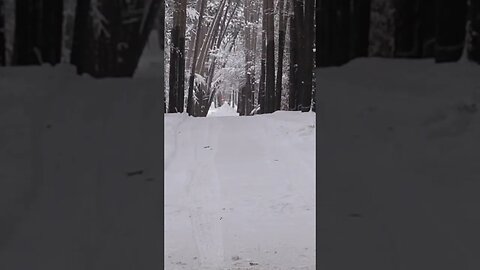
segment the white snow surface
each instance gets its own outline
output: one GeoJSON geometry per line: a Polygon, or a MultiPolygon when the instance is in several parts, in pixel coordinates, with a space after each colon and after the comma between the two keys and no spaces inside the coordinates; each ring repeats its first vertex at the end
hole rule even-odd
{"type": "MultiPolygon", "coordinates": [[[[197,269],[201,260],[205,266],[221,264],[227,269],[379,269],[421,270],[480,269],[480,195],[480,146],[480,71],[478,65],[467,63],[435,64],[430,60],[357,59],[344,67],[317,70],[317,127],[314,114],[285,112],[249,117],[212,117],[193,119],[183,114],[165,115],[165,269],[197,269]],[[318,263],[314,268],[314,237],[319,242],[318,263]],[[314,203],[316,185],[318,230],[315,234],[314,203]],[[313,180],[316,158],[318,166],[317,183],[313,180]]],[[[153,233],[162,226],[158,208],[162,203],[160,174],[163,142],[157,139],[162,135],[159,82],[157,71],[161,66],[144,65],[137,79],[93,80],[87,76],[77,77],[70,66],[0,68],[0,269],[148,269],[160,263],[159,249],[163,245],[153,233]],[[144,174],[129,177],[124,173],[143,169],[144,174]]]]}
{"type": "Polygon", "coordinates": [[[362,269],[377,270],[394,269],[408,270],[445,269],[480,269],[480,195],[480,111],[480,67],[471,63],[434,64],[431,60],[408,60],[358,59],[343,67],[317,70],[318,102],[317,178],[318,222],[317,240],[319,244],[317,269],[362,269]]]}
{"type": "MultiPolygon", "coordinates": [[[[248,117],[231,116],[199,118],[189,117],[185,114],[166,114],[165,122],[165,269],[315,269],[315,113],[277,112],[270,115],[260,115],[248,117]]],[[[223,115],[234,113],[233,109],[226,104],[211,113],[223,115]]]]}
{"type": "Polygon", "coordinates": [[[237,116],[239,115],[234,108],[233,108],[225,102],[223,105],[217,108],[214,107],[212,103],[212,105],[209,110],[207,114],[207,117],[214,117],[233,116],[237,116]]]}
{"type": "Polygon", "coordinates": [[[160,80],[151,78],[94,80],[88,76],[77,76],[71,66],[0,68],[0,269],[66,269],[70,270],[131,269],[148,269],[161,264],[161,253],[163,245],[161,241],[162,169],[162,113],[160,80]],[[130,177],[127,172],[144,171],[130,177]]]}

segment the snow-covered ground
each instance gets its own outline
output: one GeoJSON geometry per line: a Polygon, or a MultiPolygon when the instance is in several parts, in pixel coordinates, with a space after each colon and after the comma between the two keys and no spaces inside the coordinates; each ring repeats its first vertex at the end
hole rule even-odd
{"type": "Polygon", "coordinates": [[[166,114],[165,119],[165,269],[200,269],[200,265],[218,267],[210,269],[315,269],[315,113],[284,112],[250,117],[234,117],[235,111],[226,104],[219,108],[212,110],[211,114],[222,117],[192,118],[184,114],[166,114]]]}
{"type": "Polygon", "coordinates": [[[165,157],[165,251],[166,269],[196,269],[199,262],[222,263],[228,269],[382,269],[420,270],[480,269],[480,195],[480,118],[480,73],[478,65],[465,63],[435,64],[430,60],[359,59],[343,67],[324,69],[318,72],[318,127],[312,113],[305,114],[284,112],[250,117],[212,117],[193,119],[184,115],[166,115],[165,120],[165,151],[162,157],[162,126],[160,81],[156,71],[162,67],[153,61],[142,66],[136,79],[95,80],[76,76],[70,67],[25,67],[0,68],[0,269],[129,269],[147,269],[160,264],[163,243],[159,242],[161,223],[161,160],[165,157]],[[314,266],[314,237],[319,242],[318,265],[314,266]],[[313,180],[315,158],[318,165],[317,182],[313,180]],[[319,220],[315,234],[314,210],[319,220]],[[318,208],[314,206],[315,185],[318,208]],[[321,140],[313,140],[316,132],[321,140]]]}
{"type": "Polygon", "coordinates": [[[212,105],[207,114],[207,117],[216,117],[233,116],[237,116],[239,115],[234,108],[233,108],[226,103],[223,104],[223,105],[217,108],[214,107],[212,103],[212,105]]]}
{"type": "Polygon", "coordinates": [[[162,241],[162,220],[160,210],[163,201],[161,192],[163,183],[162,174],[162,114],[160,81],[152,78],[95,80],[87,76],[81,77],[76,75],[72,67],[55,66],[0,68],[0,270],[44,269],[92,270],[109,269],[149,269],[161,263],[162,241]]]}
{"type": "Polygon", "coordinates": [[[422,270],[480,269],[480,94],[480,69],[478,65],[467,63],[435,64],[430,60],[408,60],[358,59],[343,67],[318,70],[318,134],[320,138],[317,142],[318,200],[317,216],[319,221],[317,235],[319,244],[317,269],[422,270]]]}

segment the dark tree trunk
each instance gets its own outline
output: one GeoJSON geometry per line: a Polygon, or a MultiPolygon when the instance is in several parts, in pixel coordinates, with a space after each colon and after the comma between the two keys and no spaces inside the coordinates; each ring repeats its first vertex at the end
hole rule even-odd
{"type": "Polygon", "coordinates": [[[90,11],[90,7],[91,3],[90,0],[86,0],[82,1],[78,1],[76,6],[74,32],[71,56],[70,59],[71,63],[77,67],[77,72],[81,74],[88,71],[93,69],[96,56],[95,51],[93,32],[93,27],[92,22],[89,15],[90,11]]]}
{"type": "Polygon", "coordinates": [[[76,0],[63,0],[63,11],[62,34],[62,49],[61,62],[64,63],[70,63],[70,57],[72,47],[74,30],[75,20],[75,12],[76,0]]]}
{"type": "Polygon", "coordinates": [[[160,1],[159,13],[158,28],[158,33],[160,49],[163,51],[164,51],[165,45],[165,1],[160,1]]]}
{"type": "Polygon", "coordinates": [[[468,46],[469,47],[468,52],[468,58],[480,64],[480,1],[476,0],[470,0],[469,13],[469,34],[470,38],[468,46]]]}
{"type": "Polygon", "coordinates": [[[49,63],[53,65],[59,63],[61,59],[62,31],[63,5],[63,0],[17,0],[15,10],[15,29],[14,65],[33,65],[45,63],[49,63]]]}
{"type": "Polygon", "coordinates": [[[246,25],[244,30],[245,42],[245,85],[246,97],[244,113],[243,115],[248,115],[253,109],[253,94],[254,70],[254,54],[255,56],[254,47],[254,42],[256,33],[253,28],[252,24],[254,20],[255,11],[252,5],[252,0],[247,0],[244,9],[244,14],[246,25]]]}
{"type": "Polygon", "coordinates": [[[317,61],[316,66],[321,67],[337,66],[342,65],[354,58],[368,55],[370,19],[370,0],[325,0],[319,2],[317,8],[317,17],[316,21],[317,29],[317,61]]]}
{"type": "MultiPolygon", "coordinates": [[[[299,80],[298,75],[300,74],[299,69],[299,63],[298,65],[299,55],[298,43],[299,41],[297,35],[299,28],[297,31],[297,22],[298,18],[296,17],[295,10],[292,11],[290,18],[290,43],[289,74],[289,110],[296,110],[297,106],[297,94],[300,89],[298,89],[299,85],[299,80]]],[[[293,3],[293,9],[294,9],[296,0],[291,0],[293,3]]]]}
{"type": "Polygon", "coordinates": [[[4,0],[0,0],[0,66],[4,66],[6,63],[6,55],[5,44],[6,40],[5,39],[5,16],[4,18],[5,11],[4,0]]]}
{"type": "Polygon", "coordinates": [[[159,45],[161,50],[162,56],[162,62],[163,64],[161,68],[161,73],[160,77],[161,81],[161,89],[163,94],[164,112],[165,114],[167,111],[166,103],[165,82],[165,69],[164,71],[165,63],[164,53],[165,43],[165,1],[160,1],[160,4],[159,11],[157,19],[158,19],[157,31],[159,40],[159,45]]]}
{"type": "Polygon", "coordinates": [[[348,46],[349,42],[348,35],[349,20],[350,16],[349,7],[349,0],[322,0],[318,8],[319,17],[317,25],[319,26],[318,46],[317,48],[319,56],[317,58],[317,66],[324,67],[342,65],[346,63],[349,59],[349,50],[348,46]]]}
{"type": "Polygon", "coordinates": [[[352,45],[350,58],[361,57],[368,57],[369,40],[370,24],[370,20],[371,0],[353,0],[353,5],[349,8],[353,9],[352,17],[350,23],[350,28],[353,29],[351,33],[352,41],[352,45]]]}
{"type": "Polygon", "coordinates": [[[265,72],[266,77],[265,88],[265,95],[266,99],[265,104],[265,109],[264,113],[271,113],[274,111],[275,103],[275,55],[274,32],[274,11],[273,0],[265,0],[264,12],[266,13],[266,68],[265,72]]]}
{"type": "MultiPolygon", "coordinates": [[[[191,66],[191,63],[195,46],[197,33],[193,27],[192,28],[190,31],[190,40],[188,43],[188,48],[186,60],[186,66],[189,67],[191,66]]],[[[196,10],[199,14],[203,12],[201,9],[202,9],[202,3],[205,1],[201,0],[198,0],[196,4],[196,10]]],[[[195,25],[198,25],[198,21],[199,19],[198,18],[193,21],[194,26],[195,25]]],[[[188,111],[188,107],[187,105],[187,109],[188,111]]]]}
{"type": "MultiPolygon", "coordinates": [[[[266,66],[267,48],[266,44],[267,42],[266,38],[267,24],[266,13],[262,8],[262,20],[261,47],[261,58],[260,63],[261,67],[260,73],[260,77],[258,102],[260,107],[258,113],[262,114],[262,113],[266,112],[266,99],[267,101],[266,94],[266,66]]],[[[263,0],[263,7],[265,7],[268,0],[263,0]]]]}
{"type": "Polygon", "coordinates": [[[318,83],[314,77],[313,84],[313,89],[312,93],[313,97],[312,102],[312,111],[315,112],[316,112],[316,99],[317,83],[318,83]]]}
{"type": "MultiPolygon", "coordinates": [[[[289,104],[290,110],[302,110],[303,102],[305,95],[305,83],[307,76],[307,59],[305,58],[309,56],[307,45],[309,39],[306,37],[308,30],[306,31],[304,4],[303,0],[293,0],[293,17],[291,18],[290,45],[291,50],[290,61],[290,83],[289,104]]],[[[313,57],[312,53],[311,57],[313,57]]]]}
{"type": "Polygon", "coordinates": [[[457,1],[452,0],[448,1],[437,1],[437,12],[436,16],[437,30],[435,49],[435,58],[436,62],[452,62],[457,61],[461,58],[464,47],[466,30],[467,5],[466,1],[457,1]]]}
{"type": "Polygon", "coordinates": [[[213,41],[215,38],[219,28],[221,19],[225,5],[227,0],[222,0],[218,10],[215,15],[213,22],[211,23],[205,38],[204,38],[199,54],[199,56],[196,68],[199,74],[204,74],[205,65],[208,59],[209,55],[209,51],[212,47],[213,41]]]}
{"type": "Polygon", "coordinates": [[[238,105],[237,112],[238,112],[240,116],[244,116],[248,114],[247,110],[246,112],[247,93],[246,93],[248,90],[246,85],[244,85],[239,89],[238,94],[238,105]]]}
{"type": "Polygon", "coordinates": [[[283,69],[283,64],[285,47],[285,43],[287,19],[288,19],[287,15],[289,11],[290,0],[280,0],[279,4],[280,8],[279,17],[279,27],[278,50],[277,73],[276,82],[275,105],[275,110],[281,110],[282,85],[283,69]]]}
{"type": "Polygon", "coordinates": [[[321,19],[321,8],[320,8],[322,0],[316,0],[315,13],[315,44],[316,52],[315,57],[316,55],[315,61],[315,65],[316,67],[320,67],[320,62],[321,62],[320,58],[321,56],[320,52],[320,48],[322,40],[320,36],[321,34],[321,23],[320,25],[321,19]]]}
{"type": "MultiPolygon", "coordinates": [[[[194,115],[194,104],[193,98],[194,92],[195,70],[200,42],[200,36],[195,35],[191,43],[194,44],[192,48],[193,52],[191,63],[191,68],[190,73],[188,93],[187,102],[187,113],[190,115],[194,115]]],[[[201,2],[199,12],[199,17],[197,23],[197,27],[195,33],[200,33],[203,20],[204,11],[206,0],[198,0],[201,2]]]]}
{"type": "Polygon", "coordinates": [[[396,11],[395,22],[395,57],[418,58],[432,57],[434,53],[435,27],[435,0],[397,0],[395,6],[396,11]]]}
{"type": "Polygon", "coordinates": [[[77,2],[75,25],[74,41],[71,60],[73,64],[77,66],[78,73],[87,73],[95,77],[131,77],[134,73],[160,7],[160,0],[147,1],[145,0],[133,2],[128,4],[123,2],[103,0],[98,2],[98,9],[109,23],[102,23],[103,28],[100,32],[98,26],[94,26],[93,22],[94,18],[90,15],[92,11],[89,0],[77,2]],[[146,4],[150,3],[146,14],[143,13],[146,4]]]}
{"type": "Polygon", "coordinates": [[[169,86],[169,113],[183,112],[184,108],[184,89],[185,67],[185,39],[186,17],[186,7],[187,5],[186,0],[175,2],[174,13],[174,21],[173,28],[171,32],[171,38],[170,63],[169,86]]]}
{"type": "Polygon", "coordinates": [[[369,56],[378,57],[393,57],[395,49],[395,19],[394,21],[395,11],[393,0],[384,1],[386,0],[371,0],[369,39],[369,56]]]}
{"type": "Polygon", "coordinates": [[[304,72],[303,79],[303,91],[301,94],[300,106],[299,110],[304,112],[309,111],[311,107],[313,74],[312,76],[314,61],[313,47],[314,23],[314,1],[305,1],[305,14],[304,19],[303,28],[305,32],[304,40],[305,44],[305,48],[303,51],[303,60],[304,64],[303,71],[304,72]]]}

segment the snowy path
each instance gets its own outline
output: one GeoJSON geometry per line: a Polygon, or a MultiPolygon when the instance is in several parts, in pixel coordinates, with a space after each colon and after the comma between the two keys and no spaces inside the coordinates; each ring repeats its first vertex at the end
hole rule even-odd
{"type": "Polygon", "coordinates": [[[180,115],[167,115],[165,121],[166,163],[171,164],[165,170],[165,245],[166,269],[198,269],[202,266],[218,267],[206,269],[315,269],[315,173],[314,114],[305,114],[280,112],[269,116],[238,117],[190,118],[180,115]]]}

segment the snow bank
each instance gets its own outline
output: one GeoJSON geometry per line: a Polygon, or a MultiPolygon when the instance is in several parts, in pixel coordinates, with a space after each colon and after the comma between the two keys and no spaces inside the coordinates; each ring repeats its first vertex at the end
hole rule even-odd
{"type": "Polygon", "coordinates": [[[159,81],[151,78],[94,80],[87,76],[78,77],[71,66],[51,67],[36,67],[0,68],[0,269],[148,269],[160,264],[160,255],[163,245],[161,238],[161,214],[158,209],[162,203],[161,190],[163,184],[161,166],[163,142],[159,139],[162,131],[161,96],[159,81]]]}
{"type": "Polygon", "coordinates": [[[320,139],[317,143],[318,173],[318,215],[319,269],[474,269],[478,269],[480,265],[479,253],[480,201],[478,194],[480,187],[480,146],[480,111],[480,74],[478,65],[468,63],[454,64],[435,64],[428,60],[405,60],[359,59],[343,67],[317,70],[319,131],[320,139]]]}
{"type": "Polygon", "coordinates": [[[221,106],[217,108],[214,107],[213,102],[207,114],[207,117],[215,117],[232,116],[236,116],[240,115],[236,112],[236,110],[226,103],[225,103],[221,106]]]}

